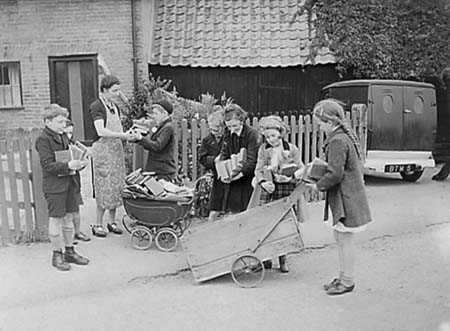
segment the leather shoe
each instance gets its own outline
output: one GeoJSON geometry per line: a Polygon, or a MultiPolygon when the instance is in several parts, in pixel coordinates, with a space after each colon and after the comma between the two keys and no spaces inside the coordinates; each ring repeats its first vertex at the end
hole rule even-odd
{"type": "Polygon", "coordinates": [[[270,260],[266,260],[268,261],[263,261],[264,268],[267,269],[271,269],[272,267],[272,261],[270,260]]]}
{"type": "Polygon", "coordinates": [[[113,222],[115,223],[109,223],[108,222],[107,227],[110,233],[111,232],[112,232],[116,234],[121,234],[124,232],[118,227],[117,223],[113,222]]]}
{"type": "Polygon", "coordinates": [[[353,291],[355,284],[354,284],[350,286],[346,286],[340,281],[327,290],[326,289],[326,293],[331,296],[339,295],[347,293],[353,291]]]}
{"type": "Polygon", "coordinates": [[[284,273],[288,273],[289,272],[289,268],[287,264],[287,260],[286,255],[282,255],[284,256],[280,256],[279,258],[280,272],[284,273]]]}
{"type": "Polygon", "coordinates": [[[75,239],[80,240],[86,242],[90,241],[91,240],[87,235],[82,232],[79,233],[74,235],[75,239]]]}
{"type": "Polygon", "coordinates": [[[98,225],[94,225],[91,227],[92,233],[93,235],[99,237],[106,237],[106,232],[104,231],[102,226],[98,225]]]}
{"type": "Polygon", "coordinates": [[[69,264],[64,260],[63,255],[61,251],[53,251],[52,261],[52,265],[57,269],[61,271],[67,271],[71,268],[69,264]]]}
{"type": "Polygon", "coordinates": [[[64,254],[64,260],[68,263],[73,263],[79,265],[86,265],[89,263],[89,259],[83,257],[78,254],[74,251],[74,247],[66,247],[66,250],[64,254]]]}

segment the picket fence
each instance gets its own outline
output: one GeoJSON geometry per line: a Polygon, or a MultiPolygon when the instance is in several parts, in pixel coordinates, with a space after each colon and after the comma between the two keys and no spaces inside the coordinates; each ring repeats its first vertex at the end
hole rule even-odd
{"type": "MultiPolygon", "coordinates": [[[[19,129],[0,137],[0,240],[3,245],[19,242],[44,241],[48,240],[48,221],[47,206],[42,191],[42,171],[38,155],[34,147],[36,139],[40,133],[40,129],[27,130],[19,129]]],[[[188,184],[193,182],[204,172],[197,160],[197,152],[202,139],[208,135],[209,131],[207,124],[204,120],[198,121],[194,120],[190,122],[183,120],[179,123],[175,123],[176,135],[178,142],[175,147],[175,154],[179,161],[178,174],[185,179],[188,184]]],[[[283,120],[289,129],[288,141],[297,145],[305,163],[312,161],[317,156],[321,156],[323,152],[322,148],[325,137],[310,116],[285,116],[283,120]]],[[[364,109],[352,109],[351,117],[349,113],[348,119],[359,136],[364,150],[366,145],[366,122],[364,109]]],[[[147,153],[139,146],[134,144],[133,157],[133,169],[144,168],[147,153]]],[[[247,123],[258,130],[258,118],[253,118],[247,123]]]]}

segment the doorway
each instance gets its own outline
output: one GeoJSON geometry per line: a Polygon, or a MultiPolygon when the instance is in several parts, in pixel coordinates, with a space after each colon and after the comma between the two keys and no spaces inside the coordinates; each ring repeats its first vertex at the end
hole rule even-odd
{"type": "Polygon", "coordinates": [[[50,91],[51,103],[56,103],[68,109],[70,113],[69,117],[74,124],[74,139],[88,144],[92,143],[94,135],[94,127],[90,118],[89,109],[90,105],[98,98],[98,77],[97,54],[91,54],[89,55],[84,55],[53,57],[49,57],[50,91]]]}

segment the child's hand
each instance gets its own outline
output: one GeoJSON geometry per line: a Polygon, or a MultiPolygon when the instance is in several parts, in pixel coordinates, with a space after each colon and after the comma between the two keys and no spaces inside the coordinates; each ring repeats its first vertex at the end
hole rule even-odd
{"type": "Polygon", "coordinates": [[[297,179],[301,179],[303,177],[305,170],[306,172],[306,168],[304,165],[303,167],[299,169],[294,172],[294,177],[297,179]]]}
{"type": "Polygon", "coordinates": [[[71,170],[79,170],[85,166],[86,166],[84,161],[76,160],[72,160],[68,162],[68,168],[71,170]]]}
{"type": "Polygon", "coordinates": [[[261,182],[261,187],[270,194],[274,192],[275,188],[275,186],[272,182],[266,181],[262,183],[261,182]]]}
{"type": "Polygon", "coordinates": [[[286,176],[284,175],[278,174],[274,174],[275,181],[281,183],[286,183],[290,181],[291,181],[291,177],[286,176]]]}

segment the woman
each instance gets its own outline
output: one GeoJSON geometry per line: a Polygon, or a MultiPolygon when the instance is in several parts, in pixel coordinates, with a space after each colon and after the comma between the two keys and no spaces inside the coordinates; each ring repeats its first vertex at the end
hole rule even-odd
{"type": "Polygon", "coordinates": [[[326,192],[325,211],[324,220],[328,221],[328,205],[331,209],[333,220],[328,223],[332,226],[338,249],[340,273],[338,277],[324,287],[328,295],[338,295],[353,291],[355,286],[353,277],[355,256],[353,240],[354,234],[364,230],[371,219],[367,198],[365,192],[363,180],[361,148],[354,132],[345,122],[345,113],[339,102],[333,99],[325,99],[315,105],[313,115],[320,128],[326,133],[327,137],[324,143],[326,160],[328,163],[326,173],[313,187],[318,190],[326,192]]]}
{"type": "MultiPolygon", "coordinates": [[[[259,204],[260,205],[283,198],[291,194],[295,190],[297,181],[293,175],[288,176],[281,174],[281,170],[284,165],[291,165],[298,168],[296,172],[297,176],[301,175],[304,165],[301,160],[300,152],[296,146],[288,142],[283,139],[287,130],[281,118],[277,116],[268,116],[260,120],[260,126],[266,142],[259,148],[255,174],[257,184],[262,188],[261,192],[259,204]],[[268,171],[271,173],[272,180],[267,179],[265,173],[268,171]]],[[[280,271],[284,273],[290,272],[289,271],[285,254],[279,257],[280,271]]],[[[272,268],[271,260],[263,262],[266,268],[272,268]]]]}
{"type": "Polygon", "coordinates": [[[257,131],[245,124],[247,114],[238,104],[228,104],[224,110],[224,115],[225,123],[229,131],[225,133],[221,154],[221,160],[230,159],[232,154],[238,154],[242,148],[246,149],[247,156],[239,172],[233,174],[232,179],[222,179],[222,182],[229,184],[229,188],[226,199],[226,210],[235,213],[245,211],[252,195],[253,188],[251,184],[255,169],[260,141],[259,135],[257,131]]]}
{"type": "Polygon", "coordinates": [[[95,129],[95,135],[92,149],[93,163],[94,188],[97,207],[96,214],[96,224],[92,226],[92,235],[99,237],[106,237],[106,232],[103,227],[103,217],[106,209],[109,213],[109,220],[107,224],[107,229],[116,234],[122,234],[122,230],[118,226],[115,220],[116,208],[122,205],[122,192],[124,184],[125,172],[125,167],[124,154],[122,140],[126,140],[131,141],[137,138],[130,132],[124,132],[121,123],[119,109],[115,102],[119,96],[120,88],[120,81],[115,75],[107,75],[101,80],[100,89],[100,97],[90,107],[90,113],[95,129]]]}

